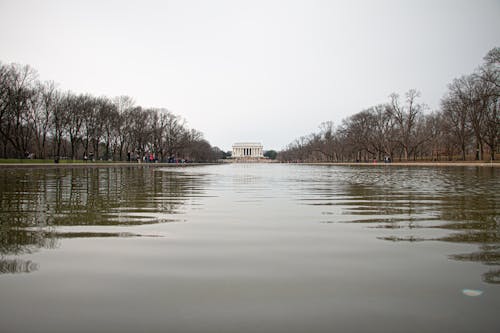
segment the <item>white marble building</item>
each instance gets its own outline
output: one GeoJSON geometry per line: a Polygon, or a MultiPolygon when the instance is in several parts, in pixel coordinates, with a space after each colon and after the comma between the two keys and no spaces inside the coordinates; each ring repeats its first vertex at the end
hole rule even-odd
{"type": "Polygon", "coordinates": [[[232,157],[235,158],[262,158],[263,156],[263,148],[262,144],[258,143],[235,143],[232,147],[232,157]]]}

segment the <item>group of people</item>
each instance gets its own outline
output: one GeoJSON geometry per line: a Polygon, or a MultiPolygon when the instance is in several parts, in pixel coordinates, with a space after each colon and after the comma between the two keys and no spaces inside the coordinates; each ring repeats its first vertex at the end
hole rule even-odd
{"type": "MultiPolygon", "coordinates": [[[[153,153],[146,153],[142,155],[134,152],[128,151],[127,154],[127,161],[130,162],[134,161],[140,163],[155,163],[162,162],[157,154],[153,153]]],[[[169,163],[188,163],[189,161],[185,159],[179,159],[174,156],[170,156],[167,161],[169,163]]],[[[83,157],[84,162],[91,161],[95,161],[93,152],[88,154],[87,156],[86,152],[83,157]]]]}
{"type": "Polygon", "coordinates": [[[156,154],[152,153],[146,153],[143,155],[128,151],[127,154],[127,161],[129,162],[134,161],[148,163],[154,163],[158,162],[158,157],[156,154]]]}
{"type": "MultiPolygon", "coordinates": [[[[165,162],[165,160],[161,160],[158,154],[152,153],[146,153],[142,155],[134,152],[129,151],[127,154],[127,161],[129,162],[136,161],[139,163],[152,163],[165,162]]],[[[171,163],[187,163],[190,161],[183,159],[179,159],[174,156],[170,156],[166,161],[166,162],[171,163]]]]}

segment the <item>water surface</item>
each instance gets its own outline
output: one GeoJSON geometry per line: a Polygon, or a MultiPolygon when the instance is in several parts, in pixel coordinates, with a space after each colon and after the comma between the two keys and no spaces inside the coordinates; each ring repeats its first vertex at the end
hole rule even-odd
{"type": "Polygon", "coordinates": [[[497,331],[500,327],[500,240],[500,172],[498,168],[454,167],[356,167],[248,164],[183,168],[126,167],[108,168],[1,169],[0,175],[0,328],[2,332],[67,332],[110,331],[133,332],[306,332],[358,331],[460,332],[497,331]]]}

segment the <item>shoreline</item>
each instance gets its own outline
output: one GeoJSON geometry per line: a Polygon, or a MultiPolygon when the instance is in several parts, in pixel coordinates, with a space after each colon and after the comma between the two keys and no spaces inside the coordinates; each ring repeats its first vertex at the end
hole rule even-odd
{"type": "Polygon", "coordinates": [[[454,166],[467,167],[500,167],[500,163],[495,161],[496,162],[465,162],[461,161],[453,162],[442,162],[431,161],[427,162],[393,162],[389,163],[379,162],[374,163],[372,162],[330,162],[308,163],[298,163],[296,164],[315,165],[321,165],[344,166],[374,166],[372,167],[385,166],[389,167],[392,166],[421,166],[444,167],[454,166]]]}
{"type": "MultiPolygon", "coordinates": [[[[213,165],[226,165],[230,163],[141,163],[119,162],[98,162],[76,163],[4,163],[0,162],[0,169],[13,168],[85,168],[133,167],[152,167],[156,168],[161,167],[191,167],[213,165]]],[[[461,161],[447,162],[393,162],[389,163],[379,162],[375,163],[371,162],[310,162],[292,163],[268,162],[265,164],[280,164],[303,165],[341,166],[346,166],[350,167],[363,166],[382,167],[380,166],[391,167],[405,166],[426,167],[500,167],[500,161],[490,162],[465,162],[461,161]]],[[[250,164],[259,164],[259,162],[247,162],[250,164]]]]}
{"type": "Polygon", "coordinates": [[[191,167],[211,165],[218,165],[222,163],[141,163],[119,162],[98,162],[76,163],[4,163],[0,162],[0,169],[13,168],[100,168],[123,167],[191,167]]]}

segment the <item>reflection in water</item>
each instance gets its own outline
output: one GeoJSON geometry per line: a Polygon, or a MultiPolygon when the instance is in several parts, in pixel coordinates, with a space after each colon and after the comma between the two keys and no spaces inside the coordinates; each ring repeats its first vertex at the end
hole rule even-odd
{"type": "Polygon", "coordinates": [[[500,270],[491,270],[483,274],[483,281],[494,284],[500,284],[500,270]]]}
{"type": "Polygon", "coordinates": [[[500,283],[499,200],[500,168],[440,168],[384,166],[351,167],[237,163],[230,165],[156,169],[146,166],[78,169],[0,170],[0,288],[4,302],[0,302],[0,321],[3,332],[121,331],[218,332],[423,332],[460,332],[493,331],[499,327],[500,283]],[[187,223],[160,223],[180,220],[187,223]],[[30,315],[18,320],[29,309],[30,315]]]}
{"type": "MultiPolygon", "coordinates": [[[[314,175],[301,197],[301,202],[324,207],[323,216],[333,215],[334,220],[322,221],[326,223],[337,223],[339,219],[327,210],[329,206],[340,207],[345,218],[339,222],[367,224],[374,228],[393,230],[396,234],[385,235],[377,238],[385,240],[411,242],[434,241],[441,241],[457,243],[479,244],[478,253],[450,255],[450,259],[480,262],[486,265],[500,266],[500,206],[498,168],[472,168],[464,167],[442,168],[401,168],[385,167],[377,168],[361,167],[354,169],[326,168],[321,172],[314,175]],[[441,236],[436,236],[432,229],[449,231],[441,236]],[[337,177],[325,177],[325,173],[332,173],[337,177]],[[314,179],[324,179],[319,183],[314,179]]],[[[491,283],[498,283],[500,271],[488,271],[483,276],[483,281],[491,283]]]]}
{"type": "Polygon", "coordinates": [[[38,270],[38,265],[30,260],[26,261],[18,259],[0,259],[0,274],[15,273],[29,273],[38,270]]]}
{"type": "Polygon", "coordinates": [[[0,236],[0,254],[5,255],[20,255],[33,253],[35,251],[39,248],[45,248],[52,249],[58,247],[58,242],[57,238],[51,236],[52,234],[44,232],[43,230],[28,230],[20,228],[7,228],[3,227],[0,236]]]}
{"type": "Polygon", "coordinates": [[[26,170],[10,170],[0,174],[0,202],[1,206],[0,223],[2,227],[37,227],[44,226],[144,224],[175,220],[171,217],[187,198],[192,198],[199,190],[193,177],[183,177],[177,173],[159,172],[149,168],[74,168],[76,169],[26,170]]]}
{"type": "Polygon", "coordinates": [[[498,245],[481,245],[480,248],[481,251],[472,253],[464,254],[457,254],[450,256],[452,258],[456,260],[467,261],[477,261],[481,262],[486,265],[498,265],[500,262],[500,254],[499,250],[500,246],[498,245]]]}
{"type": "MultiPolygon", "coordinates": [[[[228,216],[251,216],[260,210],[275,211],[272,200],[280,200],[283,215],[275,218],[286,219],[286,212],[297,206],[309,206],[321,223],[354,223],[379,230],[378,239],[396,242],[418,243],[428,241],[470,244],[477,244],[477,252],[450,254],[449,258],[459,261],[479,262],[488,266],[500,266],[499,192],[499,169],[462,167],[445,168],[379,167],[343,167],[264,165],[259,166],[242,164],[229,169],[225,165],[211,168],[177,169],[158,169],[146,167],[34,169],[5,169],[0,172],[0,251],[1,257],[29,254],[41,248],[58,248],[60,238],[93,237],[137,237],[141,234],[120,231],[70,230],[60,231],[60,227],[93,226],[127,226],[181,221],[180,214],[186,214],[186,203],[192,209],[198,205],[206,205],[209,196],[225,197],[226,203],[219,212],[221,218],[228,216]]],[[[498,270],[489,270],[482,278],[489,283],[499,282],[498,270]]]]}
{"type": "Polygon", "coordinates": [[[59,238],[92,237],[136,237],[141,235],[125,232],[91,232],[87,231],[65,232],[58,231],[56,227],[137,225],[180,221],[175,216],[187,200],[192,200],[203,194],[202,188],[203,180],[177,172],[159,172],[152,168],[131,168],[72,168],[50,169],[5,169],[0,172],[0,249],[2,267],[7,267],[1,272],[31,272],[36,265],[32,262],[29,267],[19,261],[2,258],[7,255],[20,255],[33,253],[40,248],[54,249],[59,246],[59,238]]]}

